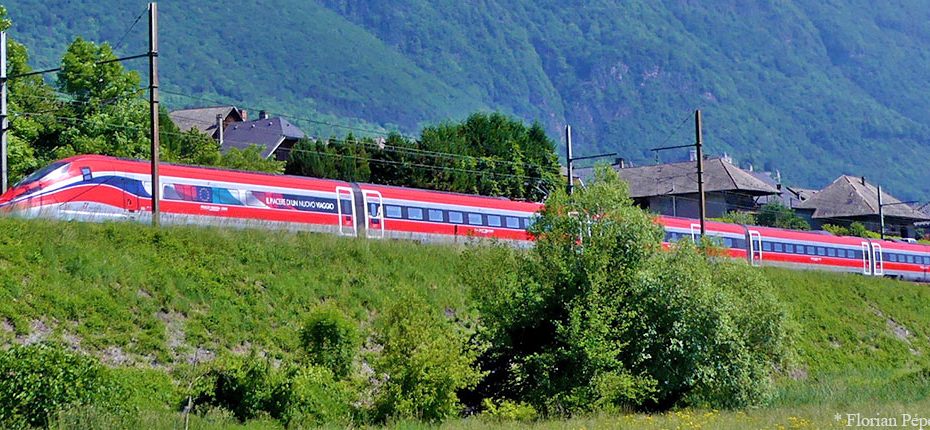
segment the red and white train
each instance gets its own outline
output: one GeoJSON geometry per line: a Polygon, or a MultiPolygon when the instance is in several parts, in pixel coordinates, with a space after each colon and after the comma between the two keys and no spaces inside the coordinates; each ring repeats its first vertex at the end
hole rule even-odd
{"type": "MultiPolygon", "coordinates": [[[[524,246],[531,245],[533,239],[527,230],[542,205],[505,199],[368,184],[167,164],[161,166],[161,215],[163,223],[251,226],[309,230],[356,237],[409,239],[424,241],[455,241],[470,238],[493,238],[524,246]]],[[[151,190],[149,162],[91,155],[61,160],[35,172],[0,197],[0,211],[21,216],[76,220],[151,220],[151,190]]],[[[707,234],[725,248],[730,257],[744,259],[751,264],[858,273],[871,276],[888,276],[927,282],[930,265],[930,246],[832,235],[821,232],[807,232],[712,222],[705,225],[707,234]]],[[[659,216],[657,220],[664,228],[666,246],[683,238],[696,239],[699,235],[697,220],[659,216]]]]}

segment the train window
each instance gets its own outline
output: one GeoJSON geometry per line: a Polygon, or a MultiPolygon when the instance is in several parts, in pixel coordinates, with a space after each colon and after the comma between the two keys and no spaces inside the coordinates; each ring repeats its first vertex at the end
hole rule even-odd
{"type": "Polygon", "coordinates": [[[407,209],[408,218],[414,220],[422,220],[423,218],[423,210],[420,208],[416,208],[412,207],[407,209]]]}
{"type": "Polygon", "coordinates": [[[795,252],[794,245],[792,244],[785,244],[785,252],[788,253],[793,253],[795,252]]]}
{"type": "Polygon", "coordinates": [[[911,255],[907,255],[907,263],[914,263],[914,257],[911,255]]]}
{"type": "Polygon", "coordinates": [[[818,256],[825,256],[826,254],[826,249],[823,247],[817,247],[816,251],[818,256]]]}
{"type": "Polygon", "coordinates": [[[731,238],[724,238],[724,246],[728,248],[732,248],[733,246],[733,242],[731,238]]]}
{"type": "Polygon", "coordinates": [[[443,220],[443,214],[441,210],[430,209],[428,212],[429,220],[431,221],[435,221],[442,222],[443,220]]]}
{"type": "Polygon", "coordinates": [[[514,217],[506,217],[506,227],[516,229],[520,228],[520,224],[518,219],[514,217]]]}
{"type": "Polygon", "coordinates": [[[784,245],[781,243],[777,243],[777,242],[773,244],[773,250],[776,252],[783,252],[784,250],[784,245]]]}
{"type": "Polygon", "coordinates": [[[890,262],[897,262],[897,258],[896,254],[887,254],[886,260],[890,262]]]}
{"type": "Polygon", "coordinates": [[[402,214],[401,207],[397,206],[390,205],[386,205],[385,208],[386,216],[389,218],[402,218],[402,214]]]}
{"type": "Polygon", "coordinates": [[[532,218],[521,218],[522,222],[521,220],[524,229],[528,229],[532,226],[536,219],[532,218]]]}
{"type": "Polygon", "coordinates": [[[91,169],[88,167],[81,167],[82,179],[84,181],[89,181],[93,179],[91,169]]]}
{"type": "Polygon", "coordinates": [[[468,213],[468,224],[473,225],[482,225],[482,215],[480,214],[472,213],[468,213]]]}
{"type": "Polygon", "coordinates": [[[828,248],[827,251],[827,255],[830,257],[835,257],[836,255],[836,249],[832,248],[828,248]]]}
{"type": "Polygon", "coordinates": [[[449,214],[449,221],[452,223],[460,224],[464,223],[463,214],[460,212],[455,211],[451,211],[447,214],[449,214]]]}
{"type": "Polygon", "coordinates": [[[815,255],[816,253],[815,247],[813,246],[806,246],[806,252],[804,252],[808,255],[815,255]]]}
{"type": "Polygon", "coordinates": [[[772,246],[771,242],[765,241],[762,243],[762,247],[763,251],[772,251],[772,246]]]}
{"type": "Polygon", "coordinates": [[[501,225],[501,220],[500,216],[494,215],[488,215],[488,225],[491,226],[496,227],[500,227],[501,225]]]}

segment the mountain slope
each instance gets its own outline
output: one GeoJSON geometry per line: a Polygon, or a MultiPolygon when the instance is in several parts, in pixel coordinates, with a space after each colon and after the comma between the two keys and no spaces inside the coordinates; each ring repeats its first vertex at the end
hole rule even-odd
{"type": "MultiPolygon", "coordinates": [[[[161,2],[162,79],[169,89],[208,98],[219,98],[308,119],[382,125],[412,132],[426,123],[458,118],[475,109],[496,109],[543,123],[554,137],[566,121],[575,127],[576,153],[583,155],[609,150],[635,162],[651,162],[650,148],[665,143],[683,144],[693,140],[687,118],[696,107],[705,111],[705,140],[709,153],[728,152],[741,163],[780,171],[791,184],[820,188],[840,174],[865,175],[904,199],[930,199],[930,173],[922,167],[930,152],[924,143],[930,140],[930,100],[923,96],[930,86],[930,57],[922,48],[930,39],[930,8],[915,0],[889,2],[792,0],[771,3],[613,0],[563,2],[482,0],[468,3],[418,0],[356,0],[278,1],[275,6],[236,5],[192,6],[174,0],[161,2]]],[[[105,1],[83,4],[59,1],[16,0],[7,5],[14,22],[13,36],[30,46],[39,65],[50,65],[75,34],[95,40],[117,41],[146,3],[105,1]]],[[[145,33],[142,22],[118,51],[131,54],[145,50],[145,33]]],[[[319,133],[346,132],[306,121],[301,125],[319,133]]],[[[190,105],[204,102],[176,95],[168,103],[190,105]]]]}

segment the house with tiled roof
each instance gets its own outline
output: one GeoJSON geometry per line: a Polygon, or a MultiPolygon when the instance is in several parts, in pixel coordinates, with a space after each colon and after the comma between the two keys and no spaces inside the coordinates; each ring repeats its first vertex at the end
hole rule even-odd
{"type": "MultiPolygon", "coordinates": [[[[664,215],[695,218],[699,217],[699,200],[696,165],[694,161],[688,161],[635,167],[614,166],[621,178],[628,183],[631,197],[637,205],[656,213],[664,215]]],[[[778,189],[734,165],[727,158],[713,158],[704,160],[704,184],[706,217],[720,217],[731,211],[755,209],[758,205],[756,201],[759,197],[779,195],[778,189]]],[[[583,178],[590,176],[590,169],[577,169],[583,178]]]]}
{"type": "Polygon", "coordinates": [[[223,136],[221,151],[227,151],[232,148],[243,149],[253,145],[259,145],[263,158],[272,158],[279,161],[286,161],[294,145],[301,139],[305,138],[305,134],[297,127],[285,119],[277,117],[271,118],[262,111],[258,119],[251,121],[234,122],[226,127],[223,136]]]}
{"type": "MultiPolygon", "coordinates": [[[[880,219],[878,189],[875,185],[867,182],[865,178],[843,175],[799,204],[794,208],[799,215],[806,217],[814,228],[819,228],[824,224],[847,226],[854,222],[860,222],[873,231],[879,231],[880,219]]],[[[886,232],[904,237],[914,237],[914,223],[930,221],[930,217],[882,190],[881,196],[886,232]]]]}
{"type": "Polygon", "coordinates": [[[247,121],[247,112],[234,106],[215,106],[211,107],[205,107],[175,110],[170,112],[169,116],[176,126],[183,132],[193,129],[197,130],[215,139],[219,139],[218,133],[221,128],[224,129],[235,122],[247,121]],[[221,123],[221,127],[217,126],[221,123]]]}

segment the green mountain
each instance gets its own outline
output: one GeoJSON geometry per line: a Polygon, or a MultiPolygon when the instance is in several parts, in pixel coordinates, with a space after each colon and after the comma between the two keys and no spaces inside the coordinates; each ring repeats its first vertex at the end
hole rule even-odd
{"type": "MultiPolygon", "coordinates": [[[[897,0],[892,2],[789,0],[775,2],[603,0],[574,1],[484,0],[469,2],[410,0],[282,0],[269,4],[228,3],[207,5],[172,0],[160,2],[161,79],[170,106],[206,105],[220,100],[288,116],[315,134],[344,134],[349,128],[329,126],[333,123],[364,129],[382,127],[412,133],[425,124],[460,118],[475,110],[494,109],[543,123],[554,138],[566,122],[573,125],[577,155],[615,150],[632,162],[652,163],[651,147],[692,142],[690,115],[695,108],[703,109],[708,153],[730,153],[741,165],[780,171],[788,183],[819,188],[841,174],[864,175],[904,199],[930,199],[930,172],[922,166],[930,156],[930,100],[924,96],[930,83],[930,56],[922,48],[930,39],[930,9],[918,0],[897,0]]],[[[140,0],[83,2],[16,0],[6,3],[15,24],[10,34],[30,48],[36,67],[52,66],[74,36],[117,44],[147,4],[140,0]]],[[[144,15],[116,50],[125,56],[147,50],[144,15]]],[[[665,159],[682,158],[682,154],[667,154],[665,159]]]]}

